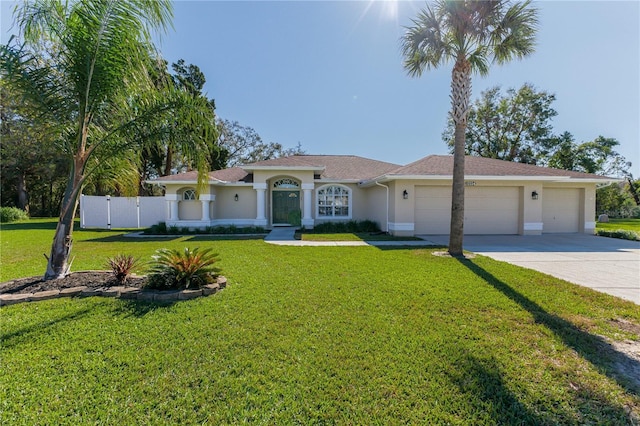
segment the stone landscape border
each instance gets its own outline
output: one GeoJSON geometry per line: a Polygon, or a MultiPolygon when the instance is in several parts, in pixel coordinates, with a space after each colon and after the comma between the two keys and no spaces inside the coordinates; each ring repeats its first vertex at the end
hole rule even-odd
{"type": "Polygon", "coordinates": [[[227,279],[223,276],[219,276],[215,283],[206,285],[200,289],[168,290],[153,290],[134,287],[119,286],[96,288],[90,288],[86,286],[82,286],[57,290],[51,290],[32,293],[6,294],[0,294],[0,306],[4,306],[27,302],[31,302],[66,297],[89,297],[93,296],[112,297],[129,300],[133,300],[145,302],[159,302],[164,303],[182,300],[188,300],[204,296],[208,296],[214,294],[218,291],[224,289],[227,285],[227,279]]]}

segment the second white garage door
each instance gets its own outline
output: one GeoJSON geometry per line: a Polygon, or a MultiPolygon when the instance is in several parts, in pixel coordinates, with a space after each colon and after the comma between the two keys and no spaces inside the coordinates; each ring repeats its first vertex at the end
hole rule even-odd
{"type": "Polygon", "coordinates": [[[545,188],[542,195],[542,207],[543,233],[575,233],[579,232],[580,218],[580,189],[568,188],[545,188]]]}
{"type": "MultiPolygon", "coordinates": [[[[465,192],[465,222],[464,226],[465,234],[518,234],[519,228],[519,187],[466,187],[465,192]]],[[[451,187],[437,187],[421,186],[416,188],[415,219],[415,234],[449,234],[450,223],[451,187]]]]}

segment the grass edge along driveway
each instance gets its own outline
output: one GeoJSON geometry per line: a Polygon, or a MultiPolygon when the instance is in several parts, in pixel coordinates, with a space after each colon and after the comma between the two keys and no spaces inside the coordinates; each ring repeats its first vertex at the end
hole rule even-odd
{"type": "MultiPolygon", "coordinates": [[[[221,266],[231,285],[213,297],[162,306],[99,298],[53,300],[1,308],[0,424],[176,423],[369,424],[443,423],[460,424],[634,424],[640,409],[639,390],[612,367],[618,362],[629,363],[629,358],[609,345],[608,341],[639,340],[640,316],[637,306],[538,273],[481,257],[466,261],[435,257],[430,249],[355,247],[276,247],[257,241],[218,241],[194,237],[132,242],[116,232],[76,232],[74,270],[99,268],[100,257],[125,249],[146,258],[158,247],[213,246],[220,255],[221,266]]],[[[21,264],[41,263],[39,249],[50,242],[46,229],[2,229],[2,262],[11,261],[25,243],[31,246],[21,264]]]]}

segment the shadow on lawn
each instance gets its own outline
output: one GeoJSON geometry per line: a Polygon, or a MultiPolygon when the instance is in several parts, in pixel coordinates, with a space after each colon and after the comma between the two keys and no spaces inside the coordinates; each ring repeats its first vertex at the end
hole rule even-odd
{"type": "Polygon", "coordinates": [[[188,238],[184,241],[218,241],[255,240],[263,240],[266,235],[259,235],[245,234],[247,235],[239,234],[234,234],[232,235],[209,235],[211,236],[203,235],[199,235],[188,238]]]}
{"type": "Polygon", "coordinates": [[[76,312],[64,315],[54,319],[50,319],[37,324],[35,324],[10,332],[0,334],[0,342],[2,342],[2,348],[6,349],[15,345],[21,336],[22,337],[37,332],[46,333],[48,328],[64,322],[73,321],[81,318],[85,316],[94,309],[83,309],[76,312]]]}
{"type": "Polygon", "coordinates": [[[146,242],[171,241],[179,239],[185,236],[174,236],[176,235],[169,236],[147,237],[143,238],[129,237],[124,236],[124,234],[117,234],[119,235],[114,235],[103,237],[87,239],[81,241],[88,242],[120,242],[131,243],[146,242]]]}
{"type": "Polygon", "coordinates": [[[133,236],[126,236],[122,234],[103,237],[87,239],[82,241],[89,242],[122,242],[129,243],[152,242],[164,242],[173,241],[184,238],[184,241],[193,241],[197,242],[214,241],[247,240],[260,240],[264,239],[264,235],[244,235],[240,234],[232,235],[178,235],[154,236],[143,236],[139,237],[133,236]]]}
{"type": "MultiPolygon", "coordinates": [[[[22,230],[55,230],[56,228],[57,222],[53,221],[49,222],[34,222],[24,221],[17,223],[2,223],[1,226],[3,231],[22,230]]],[[[73,230],[78,229],[77,227],[73,230]]]]}
{"type": "Polygon", "coordinates": [[[541,418],[520,402],[517,397],[504,383],[499,365],[492,359],[481,359],[471,354],[466,354],[462,360],[454,365],[455,368],[449,374],[451,380],[463,394],[468,395],[467,402],[473,407],[472,412],[487,412],[496,424],[505,425],[509,424],[528,425],[548,424],[548,419],[541,418]]]}
{"type": "Polygon", "coordinates": [[[554,314],[548,312],[536,303],[470,260],[457,258],[459,262],[496,289],[515,302],[532,315],[536,323],[544,325],[563,341],[566,345],[574,350],[583,358],[588,361],[600,371],[612,379],[629,392],[640,397],[640,385],[627,375],[618,370],[622,368],[624,372],[636,371],[640,368],[638,361],[617,350],[603,338],[584,331],[577,327],[572,323],[554,314]]]}
{"type": "Polygon", "coordinates": [[[448,247],[444,246],[433,245],[426,241],[424,245],[400,245],[402,244],[394,245],[370,245],[370,246],[382,251],[406,250],[419,251],[430,250],[428,251],[439,250],[446,251],[448,247]]]}
{"type": "Polygon", "coordinates": [[[122,303],[118,304],[116,308],[114,308],[114,314],[126,317],[133,317],[140,318],[157,310],[169,308],[178,303],[178,301],[158,302],[150,302],[121,299],[122,303]]]}

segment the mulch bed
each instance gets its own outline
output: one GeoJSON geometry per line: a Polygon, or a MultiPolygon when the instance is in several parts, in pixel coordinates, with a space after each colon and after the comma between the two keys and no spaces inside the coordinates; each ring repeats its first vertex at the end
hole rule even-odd
{"type": "MultiPolygon", "coordinates": [[[[0,294],[12,294],[33,293],[52,290],[61,290],[63,289],[84,286],[90,289],[106,288],[120,286],[112,272],[106,271],[83,271],[81,272],[73,272],[61,279],[44,281],[41,276],[26,278],[0,283],[0,294]]],[[[134,275],[129,277],[125,285],[127,287],[142,288],[146,282],[148,278],[134,275]]]]}

